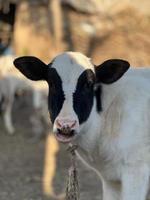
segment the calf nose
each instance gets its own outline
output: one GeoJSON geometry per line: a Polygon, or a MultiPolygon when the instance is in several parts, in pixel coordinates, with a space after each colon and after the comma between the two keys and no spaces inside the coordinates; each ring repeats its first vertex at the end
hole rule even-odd
{"type": "Polygon", "coordinates": [[[57,119],[56,122],[57,128],[62,129],[66,128],[73,129],[74,129],[77,122],[76,120],[71,120],[61,119],[57,119]]]}

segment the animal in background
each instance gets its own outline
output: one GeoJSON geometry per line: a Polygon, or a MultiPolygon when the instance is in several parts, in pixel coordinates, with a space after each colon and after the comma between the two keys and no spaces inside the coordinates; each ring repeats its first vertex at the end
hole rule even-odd
{"type": "Polygon", "coordinates": [[[16,75],[9,74],[0,78],[0,110],[4,123],[7,133],[11,135],[15,133],[15,128],[13,124],[13,116],[12,111],[16,100],[16,96],[17,96],[21,97],[19,99],[24,95],[28,96],[28,92],[32,93],[31,94],[31,100],[32,106],[31,106],[34,112],[33,113],[29,118],[29,123],[31,123],[31,129],[32,137],[36,139],[40,138],[44,135],[45,131],[45,127],[49,124],[48,120],[47,107],[47,97],[48,93],[47,88],[38,88],[30,81],[21,78],[16,76],[16,75]]]}
{"type": "Polygon", "coordinates": [[[4,124],[9,135],[13,134],[15,131],[15,129],[13,125],[12,118],[12,110],[14,103],[16,93],[17,94],[21,92],[28,91],[26,90],[31,90],[31,85],[27,82],[29,81],[23,80],[15,76],[10,75],[6,75],[0,78],[0,102],[1,114],[3,118],[4,122],[4,124]]]}

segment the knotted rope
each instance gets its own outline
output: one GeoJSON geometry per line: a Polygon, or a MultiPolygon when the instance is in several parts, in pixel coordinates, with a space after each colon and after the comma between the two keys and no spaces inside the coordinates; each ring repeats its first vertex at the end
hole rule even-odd
{"type": "Polygon", "coordinates": [[[70,144],[68,148],[68,150],[71,156],[71,165],[69,169],[69,173],[67,182],[66,193],[66,199],[64,200],[79,200],[79,190],[78,177],[76,162],[76,151],[77,147],[76,145],[72,145],[70,144]]]}

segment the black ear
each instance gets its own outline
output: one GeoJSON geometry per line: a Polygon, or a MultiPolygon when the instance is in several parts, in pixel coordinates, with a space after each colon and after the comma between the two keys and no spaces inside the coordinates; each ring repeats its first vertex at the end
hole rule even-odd
{"type": "Polygon", "coordinates": [[[127,61],[119,59],[111,59],[106,61],[100,65],[95,67],[96,76],[97,82],[101,82],[106,84],[110,84],[116,81],[123,76],[124,73],[129,69],[130,65],[127,61]]]}
{"type": "Polygon", "coordinates": [[[48,69],[48,65],[47,65],[44,63],[39,59],[35,57],[31,56],[23,56],[25,57],[20,57],[14,60],[14,64],[16,68],[28,78],[32,80],[47,80],[48,69]]]}

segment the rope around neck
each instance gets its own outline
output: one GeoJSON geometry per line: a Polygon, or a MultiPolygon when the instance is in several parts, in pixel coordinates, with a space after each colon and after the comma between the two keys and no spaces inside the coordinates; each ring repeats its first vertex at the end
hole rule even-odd
{"type": "Polygon", "coordinates": [[[68,149],[67,149],[71,156],[71,165],[69,169],[68,176],[66,191],[66,199],[64,200],[79,200],[79,192],[78,175],[76,165],[76,153],[77,145],[75,145],[69,144],[69,145],[68,149]]]}

